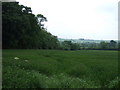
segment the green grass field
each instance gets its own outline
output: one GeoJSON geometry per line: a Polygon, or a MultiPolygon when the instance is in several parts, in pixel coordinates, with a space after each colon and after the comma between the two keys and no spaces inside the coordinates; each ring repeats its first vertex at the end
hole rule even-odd
{"type": "Polygon", "coordinates": [[[2,60],[3,66],[3,88],[117,88],[118,80],[118,53],[117,51],[113,51],[93,50],[85,50],[75,51],[45,50],[3,50],[3,55],[2,60]],[[20,59],[15,59],[13,58],[17,57],[20,59]]]}

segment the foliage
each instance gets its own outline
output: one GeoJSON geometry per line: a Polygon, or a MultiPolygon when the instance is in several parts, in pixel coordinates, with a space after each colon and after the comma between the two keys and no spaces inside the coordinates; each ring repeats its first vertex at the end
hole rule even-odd
{"type": "Polygon", "coordinates": [[[60,44],[58,45],[60,45],[60,49],[69,50],[76,50],[80,49],[80,45],[77,43],[73,43],[70,41],[64,41],[60,44]]]}
{"type": "Polygon", "coordinates": [[[36,49],[40,48],[43,49],[50,48],[55,49],[57,46],[57,41],[58,43],[57,37],[52,35],[51,33],[47,32],[45,28],[44,29],[44,24],[41,24],[46,21],[48,19],[41,14],[39,14],[36,16],[33,14],[31,8],[26,6],[21,5],[20,6],[18,2],[3,2],[2,5],[2,17],[3,37],[3,48],[7,48],[12,49],[12,48],[23,49],[36,49]]]}
{"type": "Polygon", "coordinates": [[[58,49],[69,50],[85,50],[83,49],[88,50],[93,50],[91,49],[96,50],[118,50],[119,45],[120,44],[113,40],[109,41],[111,42],[101,41],[100,43],[92,42],[80,42],[82,43],[78,42],[77,43],[70,41],[72,40],[67,40],[63,41],[59,41],[62,42],[58,45],[60,45],[60,48],[58,49]]]}
{"type": "Polygon", "coordinates": [[[54,50],[3,50],[3,88],[52,88],[117,88],[118,80],[118,56],[117,58],[118,53],[117,51],[89,50],[72,51],[54,50]],[[20,59],[15,59],[16,57],[20,59]]]}

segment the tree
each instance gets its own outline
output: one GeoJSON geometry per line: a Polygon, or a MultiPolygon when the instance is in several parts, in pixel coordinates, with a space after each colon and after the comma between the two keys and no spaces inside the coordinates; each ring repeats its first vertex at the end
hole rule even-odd
{"type": "Polygon", "coordinates": [[[110,43],[110,48],[112,49],[116,49],[117,47],[117,42],[113,40],[111,40],[110,43]]]}
{"type": "Polygon", "coordinates": [[[58,41],[56,36],[54,36],[50,33],[45,30],[43,22],[47,21],[47,18],[42,15],[43,14],[38,14],[37,17],[33,14],[31,8],[26,6],[21,5],[20,6],[18,2],[6,2],[2,4],[2,15],[3,37],[3,48],[8,48],[15,49],[13,48],[26,49],[38,49],[36,48],[44,49],[56,49],[57,47],[57,43],[58,41]]]}
{"type": "Polygon", "coordinates": [[[64,50],[70,50],[71,48],[70,44],[71,46],[71,41],[64,41],[63,43],[62,41],[62,46],[64,50]]]}
{"type": "Polygon", "coordinates": [[[100,48],[103,49],[108,49],[108,43],[104,42],[106,41],[101,41],[100,44],[100,48]]]}
{"type": "Polygon", "coordinates": [[[44,29],[44,24],[41,23],[48,21],[46,20],[48,19],[41,14],[37,14],[37,17],[38,23],[41,29],[44,29]]]}
{"type": "Polygon", "coordinates": [[[77,43],[72,43],[71,46],[71,50],[79,50],[80,49],[80,45],[77,43]]]}

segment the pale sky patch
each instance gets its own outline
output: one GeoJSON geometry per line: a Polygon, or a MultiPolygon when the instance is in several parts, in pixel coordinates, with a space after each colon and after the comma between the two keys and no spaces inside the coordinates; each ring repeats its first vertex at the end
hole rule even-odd
{"type": "Polygon", "coordinates": [[[77,38],[95,39],[104,40],[110,40],[114,39],[117,40],[118,38],[118,1],[120,0],[15,0],[26,6],[31,7],[32,10],[34,14],[43,14],[46,18],[47,16],[48,21],[45,26],[47,27],[47,31],[53,34],[54,35],[58,36],[58,38],[70,38],[68,39],[74,38],[72,39],[77,38]]]}

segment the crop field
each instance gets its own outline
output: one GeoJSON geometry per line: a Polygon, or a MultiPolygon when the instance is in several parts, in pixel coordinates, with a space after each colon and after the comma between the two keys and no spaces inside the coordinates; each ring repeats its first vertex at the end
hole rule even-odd
{"type": "Polygon", "coordinates": [[[118,51],[90,50],[69,51],[60,50],[3,50],[2,64],[3,72],[3,83],[2,87],[5,88],[117,88],[118,86],[118,79],[119,81],[118,74],[118,51]]]}

